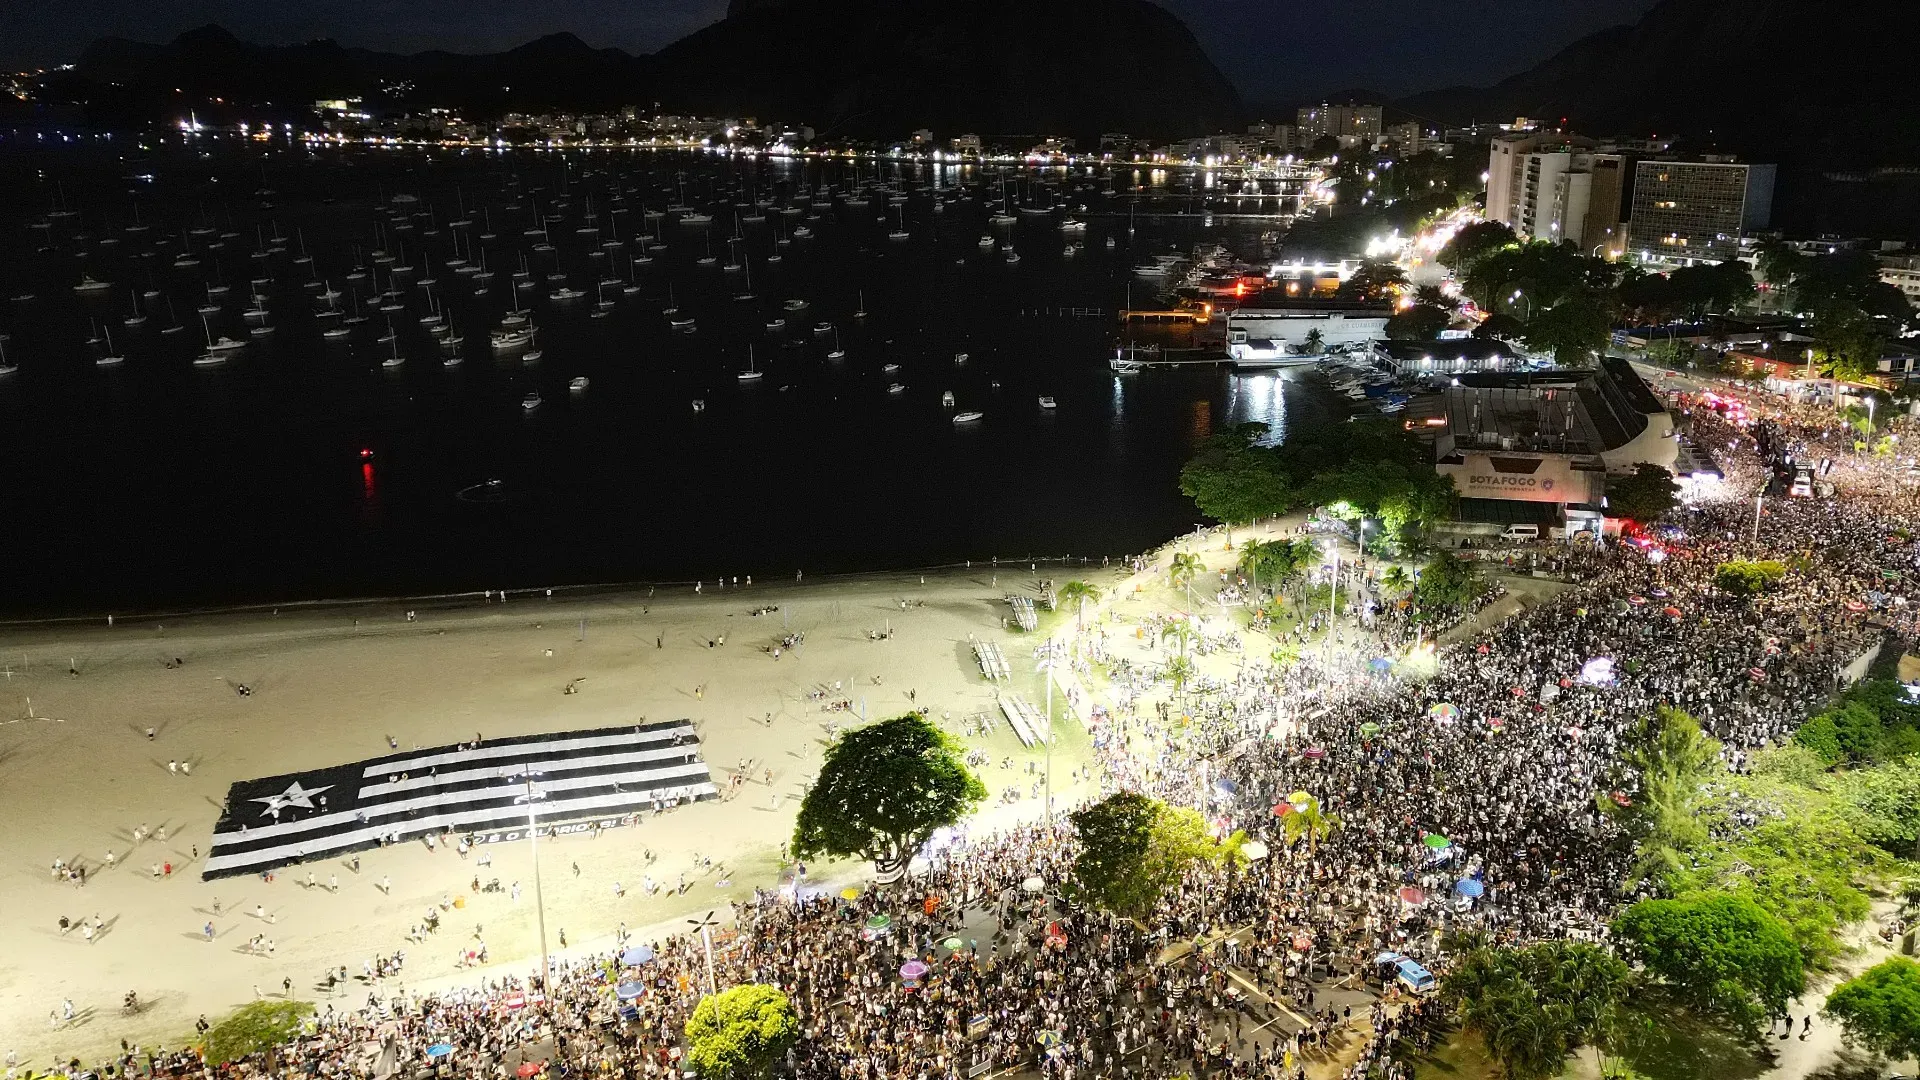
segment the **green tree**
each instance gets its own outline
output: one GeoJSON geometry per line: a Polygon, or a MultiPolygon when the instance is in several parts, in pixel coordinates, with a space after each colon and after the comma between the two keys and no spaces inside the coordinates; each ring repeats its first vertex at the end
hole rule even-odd
{"type": "Polygon", "coordinates": [[[1787,572],[1786,564],[1773,560],[1727,560],[1716,565],[1713,576],[1715,586],[1724,591],[1740,596],[1751,596],[1767,590],[1783,580],[1787,572]]]}
{"type": "Polygon", "coordinates": [[[1301,354],[1310,356],[1319,355],[1323,352],[1325,340],[1324,333],[1317,327],[1308,331],[1302,340],[1301,349],[1301,354]]]}
{"type": "Polygon", "coordinates": [[[1850,770],[1833,777],[1830,783],[1834,796],[1857,815],[1858,829],[1865,838],[1915,859],[1920,859],[1920,756],[1910,755],[1869,768],[1850,770]]]}
{"type": "Polygon", "coordinates": [[[1720,744],[1704,734],[1696,720],[1683,711],[1662,707],[1652,716],[1642,717],[1628,733],[1618,759],[1614,787],[1628,797],[1624,806],[1605,793],[1598,797],[1599,808],[1620,823],[1636,848],[1631,880],[1663,881],[1684,865],[1684,855],[1708,837],[1698,815],[1702,788],[1719,760],[1720,744]]]}
{"type": "Polygon", "coordinates": [[[1822,1012],[1841,1021],[1846,1039],[1898,1061],[1920,1058],[1920,965],[1910,958],[1895,956],[1869,969],[1836,988],[1827,999],[1822,1012]]]}
{"type": "Polygon", "coordinates": [[[769,1075],[775,1065],[800,1036],[800,1023],[792,1002],[777,986],[745,983],[701,998],[685,1025],[689,1062],[703,1080],[752,1080],[769,1075]]]}
{"type": "Polygon", "coordinates": [[[895,880],[936,829],[957,823],[987,796],[986,789],[961,761],[963,749],[953,738],[916,713],[847,730],[828,748],[818,777],[802,798],[792,846],[799,857],[861,857],[872,861],[882,881],[895,880]]]}
{"type": "Polygon", "coordinates": [[[1294,505],[1293,486],[1276,453],[1258,443],[1269,431],[1264,424],[1243,424],[1207,439],[1180,474],[1180,491],[1193,499],[1202,513],[1230,526],[1288,512],[1294,505]]]}
{"type": "Polygon", "coordinates": [[[1389,339],[1428,342],[1437,340],[1440,334],[1450,325],[1452,318],[1448,312],[1440,308],[1421,303],[1396,313],[1387,320],[1386,333],[1389,339]]]}
{"type": "Polygon", "coordinates": [[[1239,570],[1257,584],[1263,582],[1276,588],[1281,588],[1300,575],[1316,559],[1316,551],[1309,540],[1275,540],[1271,541],[1252,541],[1243,547],[1239,570]]]}
{"type": "Polygon", "coordinates": [[[1173,554],[1170,563],[1169,572],[1170,582],[1175,588],[1184,590],[1188,598],[1188,608],[1190,613],[1193,606],[1192,584],[1196,576],[1205,570],[1203,562],[1197,554],[1181,551],[1173,554]]]}
{"type": "Polygon", "coordinates": [[[258,1000],[237,1009],[209,1030],[205,1044],[206,1059],[210,1064],[223,1065],[289,1042],[300,1034],[304,1020],[315,1012],[314,1004],[308,1002],[280,1000],[258,1000]]]}
{"type": "Polygon", "coordinates": [[[1381,576],[1380,583],[1384,591],[1390,595],[1401,595],[1410,591],[1414,583],[1412,576],[1399,563],[1389,567],[1381,576]]]}
{"type": "Polygon", "coordinates": [[[1509,226],[1497,221],[1483,221],[1470,224],[1460,229],[1438,254],[1438,261],[1459,274],[1480,259],[1502,249],[1518,246],[1517,236],[1509,226]]]}
{"type": "Polygon", "coordinates": [[[1178,655],[1169,659],[1165,667],[1165,673],[1172,687],[1177,702],[1184,703],[1184,692],[1196,672],[1195,664],[1185,655],[1178,655]]]}
{"type": "Polygon", "coordinates": [[[1100,587],[1081,580],[1073,580],[1068,582],[1059,589],[1057,596],[1058,602],[1070,606],[1075,614],[1075,624],[1076,640],[1083,629],[1084,613],[1087,606],[1098,601],[1101,594],[1100,587]]]}
{"type": "Polygon", "coordinates": [[[1341,824],[1339,816],[1323,810],[1319,798],[1309,797],[1304,804],[1282,817],[1281,822],[1286,844],[1290,846],[1304,838],[1308,844],[1310,856],[1317,855],[1317,844],[1331,835],[1332,831],[1341,824]]]}
{"type": "Polygon", "coordinates": [[[1622,912],[1613,923],[1615,938],[1623,943],[1629,956],[1671,989],[1679,1000],[1698,1010],[1727,1019],[1750,1037],[1758,1034],[1760,1020],[1779,1015],[1806,987],[1803,957],[1787,928],[1746,896],[1718,895],[1696,899],[1639,901],[1622,912]]]}
{"type": "Polygon", "coordinates": [[[1644,462],[1636,465],[1633,472],[1623,475],[1608,474],[1605,499],[1612,516],[1625,518],[1644,524],[1654,522],[1679,504],[1679,489],[1670,472],[1662,466],[1644,462]]]}
{"type": "Polygon", "coordinates": [[[1460,610],[1470,604],[1481,595],[1485,585],[1472,565],[1448,552],[1439,552],[1434,555],[1421,570],[1411,595],[1415,606],[1424,615],[1435,616],[1460,610]]]}
{"type": "Polygon", "coordinates": [[[1536,352],[1551,353],[1559,365],[1568,367],[1586,364],[1608,344],[1613,321],[1604,304],[1596,297],[1582,294],[1570,296],[1534,313],[1525,323],[1522,339],[1528,348],[1536,352]]]}
{"type": "Polygon", "coordinates": [[[1073,869],[1075,885],[1094,905],[1127,918],[1147,919],[1167,891],[1197,865],[1218,865],[1231,856],[1232,848],[1211,838],[1201,815],[1192,809],[1173,807],[1135,792],[1118,792],[1070,814],[1078,843],[1073,869]]]}
{"type": "Polygon", "coordinates": [[[1560,1072],[1571,1054],[1582,1045],[1604,1046],[1624,1025],[1622,1014],[1632,989],[1632,974],[1624,962],[1592,944],[1561,940],[1519,948],[1495,948],[1482,945],[1467,952],[1442,984],[1442,997],[1456,1008],[1464,1026],[1479,1034],[1507,1080],[1547,1080],[1560,1072]]]}
{"type": "Polygon", "coordinates": [[[1337,288],[1336,297],[1341,300],[1378,302],[1387,299],[1410,284],[1405,273],[1396,263],[1379,260],[1366,260],[1337,288]]]}

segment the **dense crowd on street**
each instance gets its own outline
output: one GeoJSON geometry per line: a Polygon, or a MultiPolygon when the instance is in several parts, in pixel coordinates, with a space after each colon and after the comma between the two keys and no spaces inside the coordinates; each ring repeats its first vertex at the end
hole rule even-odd
{"type": "MultiPolygon", "coordinates": [[[[1169,694],[1162,672],[1116,661],[1096,645],[1104,635],[1162,635],[1158,623],[1120,623],[1110,610],[1088,628],[1083,701],[1103,790],[1142,790],[1263,841],[1269,854],[1246,865],[1193,872],[1139,923],[1096,914],[1058,899],[1073,857],[1065,818],[989,835],[943,834],[919,871],[897,886],[845,893],[808,885],[803,867],[739,907],[714,956],[714,983],[776,983],[796,1002],[803,1032],[784,1065],[799,1080],[954,1080],[995,1070],[1034,1070],[1064,1080],[1184,1075],[1299,1080],[1312,1064],[1339,1060],[1346,1078],[1408,1076],[1398,1048],[1424,1046],[1437,1022],[1431,998],[1404,999],[1377,959],[1402,954],[1445,973],[1447,931],[1473,928],[1507,941],[1600,936],[1619,902],[1629,852],[1596,805],[1632,725],[1661,705],[1687,710],[1723,745],[1728,769],[1784,739],[1880,634],[1917,631],[1902,589],[1920,567],[1900,458],[1857,454],[1827,416],[1775,409],[1772,437],[1832,458],[1836,499],[1766,498],[1756,528],[1754,497],[1769,481],[1752,431],[1696,407],[1690,436],[1720,459],[1726,479],[1650,533],[1555,557],[1571,587],[1433,655],[1436,674],[1414,682],[1397,673],[1418,629],[1391,619],[1342,624],[1336,649],[1305,648],[1282,663],[1262,654],[1169,694]],[[1713,568],[1724,559],[1785,559],[1795,567],[1775,591],[1750,599],[1716,589],[1713,568]],[[1291,839],[1286,819],[1309,805],[1338,824],[1291,839]]],[[[526,1061],[557,1074],[658,1078],[682,1071],[682,1027],[710,980],[699,938],[676,937],[631,967],[612,954],[556,967],[549,986],[508,978],[431,998],[369,986],[362,1007],[324,1006],[312,1035],[240,1071],[336,1077],[406,1073],[438,1064],[450,1076],[503,1077],[526,1061]]],[[[195,1058],[160,1056],[161,1071],[199,1071],[195,1058]]],[[[1209,653],[1233,644],[1214,636],[1190,644],[1209,653]]]]}

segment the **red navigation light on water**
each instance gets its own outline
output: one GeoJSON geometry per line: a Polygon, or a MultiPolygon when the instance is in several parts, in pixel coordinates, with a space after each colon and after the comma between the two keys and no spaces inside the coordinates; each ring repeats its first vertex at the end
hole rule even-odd
{"type": "Polygon", "coordinates": [[[374,451],[370,448],[362,448],[360,451],[360,459],[367,460],[374,458],[374,451]]]}

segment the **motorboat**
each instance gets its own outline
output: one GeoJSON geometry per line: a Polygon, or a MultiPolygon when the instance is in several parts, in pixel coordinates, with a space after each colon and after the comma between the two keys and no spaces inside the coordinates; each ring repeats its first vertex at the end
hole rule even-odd
{"type": "Polygon", "coordinates": [[[984,251],[989,251],[993,249],[996,242],[994,238],[990,236],[982,236],[978,242],[978,247],[984,251]]]}
{"type": "Polygon", "coordinates": [[[1010,265],[1018,264],[1021,258],[1020,254],[1009,248],[1006,252],[1005,256],[1006,262],[1010,265]]]}
{"type": "Polygon", "coordinates": [[[882,373],[892,374],[899,371],[900,365],[896,363],[889,363],[882,366],[882,373]]]}
{"type": "Polygon", "coordinates": [[[197,367],[208,367],[226,364],[227,356],[217,353],[209,352],[201,355],[193,360],[193,365],[197,367]]]}
{"type": "Polygon", "coordinates": [[[821,322],[814,325],[813,330],[814,334],[823,336],[832,332],[834,328],[832,324],[825,322],[821,322]]]}
{"type": "Polygon", "coordinates": [[[583,392],[587,390],[589,385],[589,379],[584,376],[574,377],[568,385],[570,392],[583,392]]]}
{"type": "Polygon", "coordinates": [[[100,281],[84,274],[81,281],[73,287],[75,292],[81,294],[97,294],[107,291],[113,287],[111,282],[100,281]]]}
{"type": "Polygon", "coordinates": [[[1046,410],[1052,410],[1056,408],[1057,404],[1055,398],[1048,395],[1041,395],[1038,399],[1039,408],[1046,410]]]}
{"type": "Polygon", "coordinates": [[[584,290],[568,287],[563,287],[550,293],[550,300],[561,302],[575,300],[585,295],[584,290]]]}
{"type": "Polygon", "coordinates": [[[952,390],[942,392],[942,405],[948,407],[953,407],[956,403],[956,397],[952,390]]]}
{"type": "Polygon", "coordinates": [[[543,360],[544,354],[543,350],[537,348],[529,350],[523,354],[521,360],[524,365],[529,366],[539,364],[543,360]]]}
{"type": "Polygon", "coordinates": [[[969,353],[965,352],[957,352],[953,358],[953,363],[957,366],[964,366],[967,362],[969,358],[969,353]]]}
{"type": "Polygon", "coordinates": [[[889,385],[888,390],[888,394],[900,394],[905,392],[907,388],[905,384],[896,382],[889,385]]]}
{"type": "Polygon", "coordinates": [[[520,403],[523,411],[531,412],[539,408],[542,403],[542,399],[536,390],[525,395],[520,403]]]}
{"type": "Polygon", "coordinates": [[[964,411],[955,415],[952,419],[955,424],[965,424],[979,421],[984,418],[984,413],[979,411],[964,411]]]}
{"type": "Polygon", "coordinates": [[[493,331],[490,336],[490,344],[493,349],[505,351],[522,347],[532,343],[534,332],[531,327],[525,327],[523,319],[523,327],[519,329],[501,329],[493,331]]]}

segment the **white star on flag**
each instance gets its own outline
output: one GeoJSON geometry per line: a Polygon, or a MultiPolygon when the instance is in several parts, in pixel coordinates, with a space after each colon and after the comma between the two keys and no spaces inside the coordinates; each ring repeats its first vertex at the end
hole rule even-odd
{"type": "Polygon", "coordinates": [[[249,800],[265,803],[266,807],[262,812],[263,816],[270,815],[277,810],[288,807],[314,808],[312,797],[331,789],[329,785],[306,790],[297,779],[282,793],[262,798],[256,798],[249,800]]]}

